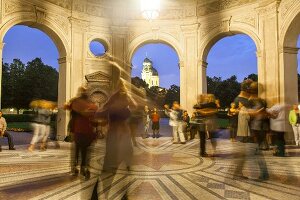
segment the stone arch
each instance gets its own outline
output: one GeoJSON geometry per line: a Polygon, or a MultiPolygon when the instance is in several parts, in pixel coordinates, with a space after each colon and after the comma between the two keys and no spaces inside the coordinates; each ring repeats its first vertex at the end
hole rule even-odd
{"type": "Polygon", "coordinates": [[[297,35],[299,35],[300,19],[300,4],[295,5],[297,6],[292,7],[287,16],[283,22],[284,22],[282,26],[280,36],[279,45],[281,48],[287,46],[292,47],[294,46],[295,48],[297,41],[297,35]],[[293,27],[298,27],[298,29],[296,28],[293,29],[293,27]]]}
{"type": "Polygon", "coordinates": [[[0,35],[0,41],[2,42],[6,34],[13,26],[18,25],[24,25],[41,30],[42,31],[50,37],[53,41],[58,49],[60,57],[64,57],[67,56],[69,47],[67,40],[63,33],[61,33],[60,29],[55,25],[51,22],[49,20],[45,19],[41,22],[37,22],[36,18],[31,15],[26,15],[24,16],[23,14],[9,19],[0,29],[1,30],[0,35]]]}
{"type": "MultiPolygon", "coordinates": [[[[59,53],[59,57],[58,61],[59,65],[58,100],[58,107],[62,107],[66,101],[70,100],[70,82],[71,78],[70,75],[71,61],[70,52],[70,48],[66,34],[61,31],[59,27],[45,17],[37,21],[37,17],[31,13],[26,14],[22,12],[19,12],[11,16],[3,19],[3,24],[0,29],[0,41],[3,45],[3,40],[5,35],[13,26],[18,25],[25,25],[31,27],[36,28],[40,30],[49,36],[55,44],[57,48],[59,53]]],[[[67,126],[69,119],[69,115],[63,110],[59,108],[57,116],[57,139],[63,140],[67,134],[67,126]]],[[[2,59],[2,53],[3,49],[1,47],[0,52],[0,56],[2,59]]],[[[2,78],[2,71],[0,75],[0,81],[2,78]]],[[[1,95],[1,89],[0,91],[0,97],[1,95]]]]}
{"type": "MultiPolygon", "coordinates": [[[[223,31],[218,28],[216,28],[210,32],[207,36],[202,39],[203,42],[200,45],[199,52],[198,65],[200,65],[198,69],[199,75],[200,73],[201,80],[198,80],[198,88],[200,92],[201,90],[203,94],[207,92],[207,88],[206,69],[208,65],[207,60],[207,59],[209,52],[213,46],[215,44],[220,40],[225,37],[227,36],[231,36],[237,34],[245,34],[249,36],[254,42],[255,43],[258,57],[258,68],[259,70],[260,66],[261,63],[259,59],[260,59],[261,43],[259,37],[251,27],[246,26],[246,28],[241,26],[237,27],[232,26],[234,27],[230,28],[230,31],[223,31]]],[[[259,75],[259,82],[262,82],[261,78],[259,75]]]]}
{"type": "MultiPolygon", "coordinates": [[[[282,83],[280,89],[280,93],[281,99],[279,100],[288,104],[294,104],[299,102],[298,91],[298,70],[297,72],[298,65],[297,60],[298,62],[297,56],[299,49],[297,46],[297,42],[300,34],[300,10],[295,11],[295,12],[291,14],[286,22],[283,27],[283,29],[279,43],[279,52],[280,68],[282,71],[280,78],[282,83]]],[[[300,7],[300,3],[299,5],[298,7],[300,7]]]]}
{"type": "Polygon", "coordinates": [[[244,28],[235,28],[237,29],[232,29],[229,31],[221,31],[218,29],[213,30],[211,33],[204,38],[202,43],[200,47],[200,54],[199,52],[200,57],[199,59],[205,62],[206,62],[207,58],[209,52],[213,46],[215,44],[224,37],[231,36],[238,34],[244,34],[249,36],[254,42],[258,53],[261,51],[261,44],[260,40],[258,36],[253,30],[244,28]]]}
{"type": "Polygon", "coordinates": [[[132,58],[134,54],[139,48],[140,47],[146,44],[153,43],[162,43],[167,45],[174,49],[178,56],[180,61],[182,60],[182,50],[181,50],[179,42],[172,36],[168,34],[163,33],[159,34],[157,38],[154,37],[153,33],[147,33],[137,37],[132,41],[131,41],[129,45],[127,57],[128,63],[130,63],[132,58]]]}

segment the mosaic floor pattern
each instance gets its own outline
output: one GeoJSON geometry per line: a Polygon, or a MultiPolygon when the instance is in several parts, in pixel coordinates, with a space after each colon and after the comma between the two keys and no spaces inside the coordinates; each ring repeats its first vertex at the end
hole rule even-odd
{"type": "Polygon", "coordinates": [[[87,182],[81,177],[75,177],[70,174],[70,143],[61,143],[61,149],[51,149],[51,143],[48,150],[44,152],[36,151],[32,153],[26,151],[26,146],[19,145],[16,151],[3,150],[0,154],[0,200],[12,199],[16,200],[31,199],[41,200],[45,199],[90,199],[94,187],[97,180],[99,181],[98,192],[100,199],[121,199],[126,192],[128,199],[155,200],[163,199],[176,200],[201,199],[205,200],[224,199],[273,199],[280,200],[284,199],[295,200],[300,199],[300,149],[289,147],[287,157],[273,157],[271,150],[258,155],[255,154],[255,144],[233,143],[222,138],[213,143],[207,142],[207,152],[216,156],[205,158],[199,157],[199,140],[195,139],[184,145],[172,143],[169,136],[157,139],[145,139],[137,138],[138,145],[134,149],[134,158],[129,173],[124,167],[120,167],[115,175],[107,174],[98,175],[103,161],[105,146],[102,140],[98,141],[93,148],[91,160],[91,177],[87,182]],[[264,165],[270,175],[267,180],[259,180],[264,165]],[[237,175],[237,167],[244,163],[243,170],[237,175]]]}

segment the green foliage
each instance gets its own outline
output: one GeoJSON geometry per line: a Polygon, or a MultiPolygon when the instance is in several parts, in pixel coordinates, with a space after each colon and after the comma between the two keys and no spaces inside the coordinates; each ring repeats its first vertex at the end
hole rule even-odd
{"type": "Polygon", "coordinates": [[[176,85],[171,85],[169,91],[168,89],[166,95],[165,99],[165,103],[163,104],[167,104],[171,106],[171,104],[175,101],[179,102],[180,104],[180,87],[176,85]]]}
{"type": "Polygon", "coordinates": [[[135,78],[131,78],[131,83],[137,87],[138,88],[147,88],[148,86],[148,84],[143,80],[138,77],[133,77],[135,78]]]}
{"type": "Polygon", "coordinates": [[[7,114],[5,115],[2,116],[6,119],[7,122],[32,122],[34,115],[28,114],[7,114]]]}
{"type": "Polygon", "coordinates": [[[214,94],[216,97],[216,98],[220,100],[221,107],[227,107],[229,106],[231,102],[233,102],[235,98],[240,92],[240,84],[237,80],[237,76],[233,76],[225,80],[223,80],[219,77],[212,77],[214,78],[207,77],[208,86],[207,89],[208,93],[214,94]]]}
{"type": "Polygon", "coordinates": [[[2,108],[16,108],[19,112],[19,109],[24,108],[28,108],[30,102],[35,99],[42,99],[54,101],[57,101],[58,87],[58,79],[59,75],[56,69],[44,64],[40,58],[36,58],[29,62],[28,62],[26,66],[18,59],[14,59],[10,65],[5,62],[2,66],[3,73],[2,92],[2,108]]]}
{"type": "Polygon", "coordinates": [[[154,107],[161,108],[159,109],[163,108],[163,105],[167,103],[167,104],[171,104],[175,101],[181,102],[180,101],[180,87],[175,85],[170,86],[170,89],[163,88],[155,86],[148,88],[148,86],[145,81],[144,81],[138,77],[135,77],[131,79],[133,85],[139,88],[144,88],[146,92],[147,99],[150,101],[149,106],[154,107]]]}
{"type": "Polygon", "coordinates": [[[8,126],[8,130],[17,131],[26,132],[30,132],[34,129],[33,128],[30,122],[10,122],[6,125],[8,126]]]}
{"type": "Polygon", "coordinates": [[[258,81],[258,75],[256,74],[249,74],[251,75],[247,75],[249,76],[247,77],[243,80],[250,79],[254,81],[258,81]]]}

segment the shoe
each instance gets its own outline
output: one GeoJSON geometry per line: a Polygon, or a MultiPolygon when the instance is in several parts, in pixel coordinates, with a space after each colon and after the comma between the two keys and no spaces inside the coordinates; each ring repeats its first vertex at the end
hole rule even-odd
{"type": "Polygon", "coordinates": [[[186,144],[186,142],[180,142],[180,144],[186,144]]]}
{"type": "Polygon", "coordinates": [[[156,136],[154,135],[152,135],[152,138],[156,138],[156,136]]]}
{"type": "Polygon", "coordinates": [[[77,176],[79,174],[79,170],[75,167],[71,172],[72,176],[77,176]]]}
{"type": "Polygon", "coordinates": [[[260,181],[264,181],[269,179],[269,175],[267,174],[263,175],[260,175],[258,179],[260,181]]]}
{"type": "Polygon", "coordinates": [[[58,143],[55,144],[55,149],[60,149],[60,144],[58,143]]]}
{"type": "Polygon", "coordinates": [[[46,151],[46,148],[41,146],[40,149],[40,151],[46,151]]]}
{"type": "Polygon", "coordinates": [[[280,157],[284,157],[286,156],[282,154],[275,152],[277,153],[273,153],[273,156],[280,157]]]}
{"type": "Polygon", "coordinates": [[[156,138],[159,138],[160,136],[161,135],[156,135],[156,138]]]}
{"type": "Polygon", "coordinates": [[[8,149],[10,150],[17,150],[13,147],[11,148],[8,149]]]}
{"type": "Polygon", "coordinates": [[[80,173],[82,175],[83,175],[85,180],[89,180],[90,178],[90,171],[85,167],[83,168],[81,168],[80,173]]]}
{"type": "Polygon", "coordinates": [[[2,152],[2,148],[0,146],[0,152],[2,152]]]}
{"type": "Polygon", "coordinates": [[[205,153],[199,155],[202,157],[210,157],[210,155],[205,152],[205,153]]]}
{"type": "Polygon", "coordinates": [[[238,176],[234,176],[233,179],[236,180],[248,180],[249,178],[243,175],[236,175],[238,176]]]}
{"type": "Polygon", "coordinates": [[[180,142],[173,142],[173,144],[180,144],[180,142]]]}
{"type": "Polygon", "coordinates": [[[28,151],[33,152],[34,150],[34,145],[32,144],[28,147],[28,151]]]}

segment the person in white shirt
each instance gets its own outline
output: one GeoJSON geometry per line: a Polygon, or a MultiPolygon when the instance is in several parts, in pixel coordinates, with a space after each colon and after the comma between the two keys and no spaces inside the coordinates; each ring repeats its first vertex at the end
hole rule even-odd
{"type": "Polygon", "coordinates": [[[284,134],[286,131],[286,125],[285,121],[286,119],[285,115],[287,107],[286,105],[282,104],[275,104],[270,108],[266,109],[266,110],[270,117],[270,128],[274,134],[275,136],[275,145],[277,146],[276,153],[275,151],[273,155],[276,156],[281,156],[281,157],[285,156],[285,143],[284,134]]]}
{"type": "Polygon", "coordinates": [[[168,105],[165,105],[165,114],[170,117],[169,124],[172,128],[173,132],[173,144],[186,144],[185,135],[184,137],[183,129],[184,125],[183,118],[183,111],[180,107],[180,105],[179,103],[175,101],[173,104],[172,109],[170,109],[168,105]]]}
{"type": "MultiPolygon", "coordinates": [[[[1,110],[0,113],[0,137],[7,137],[8,139],[9,150],[15,150],[14,145],[13,138],[7,130],[6,132],[7,125],[6,121],[4,117],[2,117],[2,113],[3,114],[1,110]]],[[[0,146],[0,151],[2,151],[1,144],[0,146]]]]}

